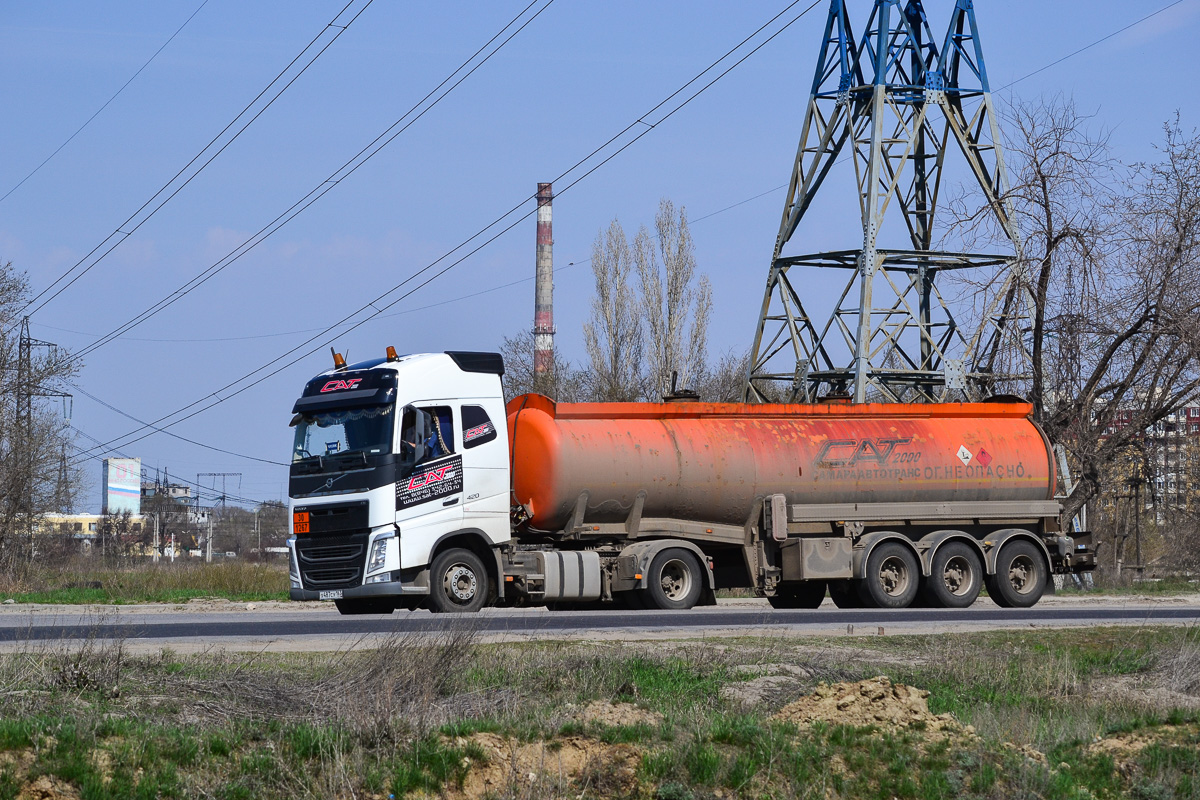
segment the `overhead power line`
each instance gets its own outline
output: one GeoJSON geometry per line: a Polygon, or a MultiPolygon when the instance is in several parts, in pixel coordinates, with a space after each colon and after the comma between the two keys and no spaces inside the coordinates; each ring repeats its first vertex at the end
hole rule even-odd
{"type": "Polygon", "coordinates": [[[121,94],[157,57],[179,34],[204,7],[210,0],[204,0],[193,12],[128,80],[62,143],[0,198],[0,204],[31,178],[73,140],[121,94]]]}
{"type": "Polygon", "coordinates": [[[1142,17],[1135,21],[1084,46],[1006,84],[995,91],[1003,91],[1031,77],[1049,69],[1106,41],[1186,1],[1184,0],[1176,0],[1163,7],[1142,17]]]}
{"type": "MultiPolygon", "coordinates": [[[[210,496],[206,499],[215,500],[225,499],[241,505],[261,505],[266,502],[225,492],[218,492],[195,481],[190,480],[180,475],[170,477],[171,483],[184,484],[196,490],[196,496],[205,500],[205,492],[210,496]]],[[[75,444],[70,442],[71,447],[80,453],[80,457],[76,463],[88,460],[97,461],[103,461],[105,457],[91,453],[75,444]]],[[[72,427],[74,431],[94,442],[100,442],[80,429],[72,427]]],[[[133,458],[122,454],[121,458],[133,458]]],[[[143,465],[143,474],[148,468],[143,465]]]]}
{"type": "MultiPolygon", "coordinates": [[[[541,0],[533,0],[502,28],[395,122],[376,137],[337,171],[303,198],[220,261],[182,287],[184,295],[243,255],[317,199],[342,179],[356,170],[419,119],[485,63],[552,4],[555,0],[547,0],[538,11],[522,22],[522,18],[541,0]],[[518,23],[522,23],[483,58],[474,63],[480,55],[518,23]],[[424,104],[452,81],[455,81],[430,104],[424,104]],[[294,212],[285,219],[288,212],[294,212]]],[[[114,337],[112,332],[72,357],[78,360],[114,337]]],[[[91,398],[143,426],[140,430],[154,427],[154,423],[146,423],[96,398],[91,398]]],[[[165,305],[155,304],[150,311],[152,315],[181,297],[181,295],[165,298],[165,305]]],[[[134,322],[117,330],[127,330],[145,320],[136,318],[134,322]]],[[[193,440],[186,440],[203,447],[209,446],[193,440]]],[[[249,456],[242,456],[254,460],[264,460],[249,456]]],[[[220,448],[209,448],[225,452],[220,448]]]]}
{"type": "Polygon", "coordinates": [[[153,423],[148,423],[124,411],[105,401],[76,385],[71,382],[70,386],[84,396],[115,413],[156,432],[163,433],[176,439],[208,450],[245,459],[277,466],[288,466],[287,463],[270,460],[214,446],[183,436],[171,431],[156,427],[153,423]]]}
{"type": "MultiPolygon", "coordinates": [[[[534,196],[528,195],[461,243],[375,298],[288,351],[193,402],[106,444],[123,441],[126,446],[185,421],[242,393],[252,386],[275,375],[381,314],[460,264],[535,213],[536,209],[518,213],[534,196]],[[389,300],[390,296],[468,247],[472,248],[399,296],[389,300]],[[339,334],[309,349],[303,349],[326,334],[341,329],[339,334]],[[141,432],[151,426],[162,426],[147,433],[141,432]],[[350,322],[363,313],[367,315],[356,322],[350,322]]],[[[802,1],[794,0],[778,13],[666,97],[553,179],[553,183],[560,183],[569,176],[576,175],[556,194],[560,196],[612,160],[692,102],[725,76],[784,32],[819,4],[821,0],[813,2],[690,94],[685,92],[727,61],[802,1]],[[637,135],[621,139],[637,128],[637,135]]]]}
{"type": "Polygon", "coordinates": [[[374,0],[367,0],[343,22],[339,23],[350,7],[364,0],[350,0],[338,13],[237,115],[171,178],[111,233],[83,257],[27,302],[18,315],[31,315],[52,301],[87,273],[131,236],[191,182],[267,110],[330,47],[371,4],[374,0]],[[292,69],[309,51],[314,49],[322,39],[327,39],[292,76],[292,69]],[[258,103],[278,84],[282,84],[260,108],[258,103]],[[244,122],[230,137],[225,136],[244,117],[244,122]],[[193,170],[191,168],[207,153],[212,153],[193,170]]]}
{"type": "Polygon", "coordinates": [[[287,224],[361,167],[435,107],[551,5],[555,0],[546,0],[544,5],[517,26],[527,12],[542,0],[533,0],[498,32],[428,93],[364,147],[306,194],[224,256],[166,296],[83,348],[75,357],[82,358],[153,317],[191,292],[240,259],[287,224]],[[482,58],[478,57],[513,27],[512,32],[482,58]]]}
{"type": "MultiPolygon", "coordinates": [[[[1133,22],[1128,24],[1121,28],[1094,41],[1064,56],[1059,58],[1054,61],[1007,84],[996,91],[999,91],[1010,87],[1013,85],[1061,63],[1075,56],[1080,54],[1101,43],[1108,40],[1121,33],[1131,29],[1153,17],[1167,10],[1184,2],[1184,0],[1175,0],[1175,2],[1170,3],[1154,12],[1146,15],[1133,22]]],[[[223,398],[220,395],[221,392],[235,385],[238,381],[235,381],[210,394],[205,396],[205,397],[171,413],[159,418],[155,424],[164,422],[174,416],[189,410],[211,397],[213,398],[217,398],[214,402],[188,415],[168,424],[164,428],[173,426],[173,425],[183,421],[216,405],[240,393],[241,389],[233,394],[228,395],[223,398]]],[[[746,199],[730,205],[704,216],[700,217],[693,221],[693,223],[698,222],[712,216],[725,212],[743,204],[765,196],[777,191],[782,188],[786,188],[786,184],[778,186],[755,195],[746,199]]],[[[438,305],[472,297],[500,290],[505,288],[532,280],[532,278],[525,278],[485,290],[467,295],[463,297],[452,300],[445,301],[439,304],[438,305]]],[[[252,376],[265,369],[270,367],[269,366],[286,357],[305,345],[310,343],[317,337],[312,337],[300,345],[296,348],[294,348],[276,359],[257,369],[253,372],[246,375],[243,379],[239,379],[239,381],[252,376]]],[[[771,20],[765,25],[745,40],[732,50],[728,52],[730,53],[741,47],[741,44],[743,44],[780,16],[785,13],[797,4],[795,1],[786,7],[782,12],[771,20]]],[[[370,303],[366,306],[362,307],[353,314],[334,324],[334,325],[321,330],[320,333],[326,333],[338,327],[364,309],[368,307],[374,307],[373,303],[370,303]]],[[[728,53],[708,68],[703,71],[695,78],[694,78],[670,96],[668,100],[676,95],[690,84],[695,82],[700,76],[711,70],[713,66],[726,58],[730,54],[728,53]]],[[[143,430],[150,426],[147,424],[140,428],[132,431],[105,444],[106,446],[112,443],[126,438],[130,436],[136,436],[143,430]]],[[[503,215],[491,224],[467,240],[463,244],[467,243],[478,237],[481,233],[491,228],[501,220],[513,212],[511,211],[503,215]]],[[[802,16],[810,11],[816,4],[815,2],[814,4],[805,9],[799,16],[788,23],[788,27],[802,16]]],[[[605,143],[602,147],[606,146],[612,142],[622,134],[630,129],[631,125],[622,130],[622,132],[605,143]]],[[[575,165],[572,170],[581,164],[585,161],[589,159],[599,151],[599,149],[597,149],[575,165]]],[[[319,349],[323,348],[326,344],[322,344],[305,353],[301,358],[306,356],[319,349]]],[[[352,327],[343,332],[342,335],[358,327],[367,321],[367,320],[363,320],[352,327]]],[[[461,245],[433,263],[436,264],[463,246],[461,245]]],[[[493,237],[486,242],[485,245],[496,238],[501,234],[505,232],[513,226],[510,226],[510,228],[506,228],[495,237],[493,237]]],[[[410,278],[393,288],[393,291],[408,282],[412,276],[410,278]]],[[[368,320],[374,318],[380,315],[380,313],[377,309],[376,314],[371,315],[368,320]]],[[[296,333],[306,333],[317,329],[308,329],[310,330],[299,331],[296,333]]],[[[145,438],[145,436],[140,436],[136,439],[132,439],[133,442],[140,441],[141,438],[145,438]]],[[[295,359],[287,364],[284,368],[294,363],[300,359],[295,359]]],[[[423,272],[432,266],[432,264],[420,271],[423,272]]],[[[269,373],[272,375],[277,374],[279,370],[269,373]]],[[[529,215],[528,213],[520,219],[526,219],[529,215]]],[[[452,267],[461,261],[461,259],[450,266],[452,267]]],[[[655,126],[650,126],[642,135],[650,129],[655,126]]],[[[475,251],[470,252],[464,258],[474,253],[475,251]]],[[[661,104],[655,107],[655,110],[663,105],[661,104]]],[[[776,35],[782,32],[783,28],[775,34],[776,35]]],[[[526,202],[530,198],[526,198],[522,203],[526,202]]],[[[570,170],[564,173],[564,175],[570,172],[570,170]]],[[[559,194],[567,190],[563,189],[559,194]]],[[[608,161],[607,160],[601,164],[600,166],[608,161]]],[[[407,311],[405,312],[397,312],[400,313],[408,313],[407,311]]],[[[752,53],[757,51],[757,47],[752,53]]],[[[667,103],[666,99],[663,103],[667,103]]],[[[640,117],[638,121],[642,121],[640,117]]],[[[658,125],[657,121],[654,125],[658,125]]],[[[574,182],[570,185],[574,186],[574,182]]],[[[579,263],[587,263],[586,261],[579,263]]],[[[145,434],[147,436],[153,434],[145,434]]],[[[261,337],[253,337],[256,338],[263,338],[261,337]]],[[[409,295],[405,295],[406,298],[409,295]]],[[[662,118],[665,120],[666,117],[662,118]]],[[[619,154],[620,150],[617,151],[619,154]]],[[[659,120],[660,122],[664,120],[659,120]]],[[[718,76],[718,78],[722,76],[718,76]]],[[[688,102],[690,102],[689,98],[688,102]]],[[[398,300],[394,302],[400,301],[398,300]]]]}

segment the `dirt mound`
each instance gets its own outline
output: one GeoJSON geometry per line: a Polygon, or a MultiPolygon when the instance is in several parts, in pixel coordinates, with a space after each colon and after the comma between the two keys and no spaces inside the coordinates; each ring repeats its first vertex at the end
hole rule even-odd
{"type": "Polygon", "coordinates": [[[17,800],[77,800],[81,797],[79,791],[69,784],[56,778],[48,776],[41,776],[31,782],[26,784],[17,795],[17,800]]]}
{"type": "Polygon", "coordinates": [[[594,722],[610,726],[632,726],[642,724],[655,727],[662,723],[663,717],[660,713],[650,711],[626,702],[610,702],[597,700],[592,702],[585,706],[579,715],[579,719],[586,723],[594,722]]]}
{"type": "Polygon", "coordinates": [[[470,742],[479,746],[486,755],[486,762],[470,764],[470,770],[461,789],[447,791],[446,796],[455,800],[474,800],[490,796],[555,796],[570,785],[596,796],[626,796],[636,789],[640,751],[626,744],[614,745],[583,737],[568,737],[541,742],[526,743],[489,733],[478,733],[466,739],[453,740],[460,748],[470,742]]]}
{"type": "Polygon", "coordinates": [[[874,678],[857,682],[829,684],[822,683],[814,692],[786,706],[775,715],[774,719],[804,725],[819,721],[835,725],[904,727],[918,726],[928,731],[941,731],[974,735],[971,726],[964,728],[949,714],[935,715],[929,711],[927,701],[930,692],[899,684],[893,684],[885,675],[874,678]]]}
{"type": "Polygon", "coordinates": [[[1194,741],[1193,737],[1200,731],[1200,725],[1176,725],[1166,724],[1096,739],[1085,750],[1090,754],[1110,756],[1119,773],[1128,776],[1135,769],[1138,756],[1146,748],[1153,745],[1178,745],[1190,741],[1194,741]]]}

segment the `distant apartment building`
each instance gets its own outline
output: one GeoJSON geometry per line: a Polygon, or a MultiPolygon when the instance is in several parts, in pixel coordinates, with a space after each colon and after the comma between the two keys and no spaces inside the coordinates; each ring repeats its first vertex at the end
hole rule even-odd
{"type": "MultiPolygon", "coordinates": [[[[1190,509],[1198,504],[1197,492],[1200,488],[1200,406],[1186,406],[1142,432],[1139,450],[1115,465],[1111,478],[1117,490],[1106,494],[1102,501],[1103,506],[1111,508],[1119,495],[1139,495],[1144,509],[1154,508],[1160,513],[1168,509],[1190,509]]],[[[1115,415],[1106,431],[1113,434],[1131,424],[1134,417],[1133,410],[1122,410],[1115,415]]]]}

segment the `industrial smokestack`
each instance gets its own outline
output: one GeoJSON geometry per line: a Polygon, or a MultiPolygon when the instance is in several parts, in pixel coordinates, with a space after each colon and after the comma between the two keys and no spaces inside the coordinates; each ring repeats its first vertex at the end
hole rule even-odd
{"type": "Polygon", "coordinates": [[[534,379],[537,390],[544,393],[549,390],[549,378],[553,364],[553,339],[555,331],[553,322],[552,187],[550,183],[537,183],[537,216],[534,339],[534,379]]]}

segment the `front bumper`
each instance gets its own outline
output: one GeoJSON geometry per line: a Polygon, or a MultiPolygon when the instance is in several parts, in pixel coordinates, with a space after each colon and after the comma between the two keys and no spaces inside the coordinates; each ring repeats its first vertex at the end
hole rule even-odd
{"type": "MultiPolygon", "coordinates": [[[[421,597],[429,595],[428,570],[405,570],[400,573],[400,579],[387,582],[363,585],[334,590],[341,593],[340,599],[351,599],[393,597],[421,597]]],[[[292,601],[321,601],[322,590],[299,588],[292,586],[289,596],[292,601]]]]}

